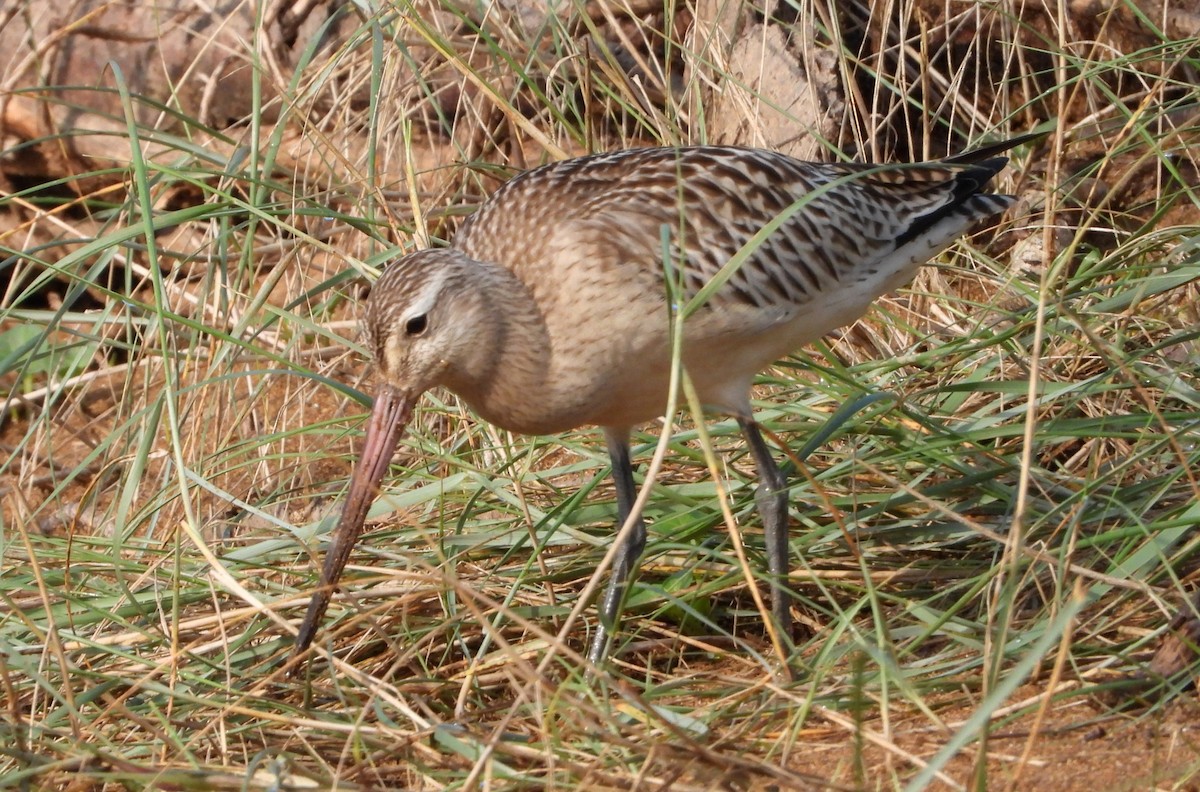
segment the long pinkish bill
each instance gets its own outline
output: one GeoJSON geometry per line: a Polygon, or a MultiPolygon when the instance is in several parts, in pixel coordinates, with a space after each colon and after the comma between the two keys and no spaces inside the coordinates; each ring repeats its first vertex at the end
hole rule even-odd
{"type": "Polygon", "coordinates": [[[293,659],[305,651],[311,643],[350,555],[362,531],[367,514],[386,471],[400,436],[411,417],[415,398],[386,384],[378,390],[367,426],[363,449],[350,481],[349,492],[324,561],[319,589],[314,593],[296,639],[292,653],[293,659]]]}

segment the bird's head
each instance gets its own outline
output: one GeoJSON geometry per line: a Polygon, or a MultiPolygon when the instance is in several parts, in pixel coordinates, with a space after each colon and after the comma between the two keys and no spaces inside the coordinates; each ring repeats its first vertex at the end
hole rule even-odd
{"type": "Polygon", "coordinates": [[[491,347],[492,313],[488,308],[485,287],[488,269],[459,251],[451,249],[430,249],[408,255],[390,265],[373,287],[364,315],[364,328],[367,344],[374,357],[376,372],[382,386],[417,396],[429,389],[441,385],[455,386],[488,370],[494,358],[491,347]]]}
{"type": "Polygon", "coordinates": [[[324,561],[320,589],[315,592],[293,648],[293,658],[303,652],[311,641],[364,524],[366,515],[417,400],[427,389],[444,384],[453,388],[469,373],[473,376],[487,371],[495,359],[487,339],[486,268],[457,251],[442,249],[412,253],[392,263],[373,286],[363,319],[367,344],[374,357],[379,381],[360,456],[352,476],[346,502],[324,561]]]}

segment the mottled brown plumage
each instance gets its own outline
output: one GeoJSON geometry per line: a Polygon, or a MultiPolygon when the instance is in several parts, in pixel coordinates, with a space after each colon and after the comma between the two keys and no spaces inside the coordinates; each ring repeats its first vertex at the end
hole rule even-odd
{"type": "MultiPolygon", "coordinates": [[[[975,223],[1003,211],[1014,198],[981,192],[1008,160],[992,156],[1030,138],[1019,138],[941,162],[899,166],[805,163],[768,151],[722,147],[639,149],[572,159],[531,170],[505,183],[464,225],[449,248],[416,252],[390,264],[372,290],[364,323],[382,384],[348,502],[297,643],[297,653],[307,646],[341,572],[403,424],[421,392],[442,385],[460,396],[483,418],[505,429],[530,434],[552,433],[583,425],[604,426],[613,460],[622,520],[633,504],[627,436],[633,426],[663,415],[671,369],[671,313],[685,311],[682,363],[706,406],[737,417],[761,473],[759,498],[774,586],[773,614],[785,631],[790,625],[789,597],[779,582],[788,574],[786,483],[751,418],[749,395],[752,378],[771,362],[862,315],[877,297],[908,282],[918,268],[975,223]]],[[[596,663],[603,659],[628,578],[645,544],[640,523],[614,569],[591,654],[596,663]]]]}

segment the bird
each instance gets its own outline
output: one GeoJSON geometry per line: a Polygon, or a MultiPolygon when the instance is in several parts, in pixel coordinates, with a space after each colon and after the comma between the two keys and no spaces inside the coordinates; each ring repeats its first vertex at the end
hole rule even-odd
{"type": "MultiPolygon", "coordinates": [[[[315,589],[293,645],[292,660],[301,657],[312,642],[406,425],[422,393],[441,386],[460,397],[479,417],[503,429],[527,435],[550,435],[585,426],[601,427],[611,459],[620,527],[629,518],[636,498],[629,439],[634,428],[664,415],[672,372],[672,315],[685,309],[679,359],[706,411],[735,418],[757,469],[756,505],[763,525],[773,621],[783,636],[792,634],[787,483],[751,413],[750,388],[759,371],[814,340],[861,317],[878,297],[909,283],[918,269],[978,223],[996,217],[1016,201],[1014,196],[988,192],[990,182],[1009,162],[1004,152],[1041,136],[1029,133],[936,161],[894,165],[804,162],[767,149],[709,145],[635,148],[560,160],[523,172],[504,183],[465,220],[449,244],[404,254],[388,264],[370,290],[361,323],[378,381],[361,453],[315,589]]],[[[587,659],[597,667],[605,661],[616,633],[624,597],[646,545],[646,528],[639,515],[614,560],[587,659]]]]}

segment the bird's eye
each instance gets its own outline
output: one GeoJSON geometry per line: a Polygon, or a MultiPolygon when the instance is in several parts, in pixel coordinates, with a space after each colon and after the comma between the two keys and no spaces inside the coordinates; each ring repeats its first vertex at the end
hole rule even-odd
{"type": "Polygon", "coordinates": [[[428,319],[426,315],[422,314],[408,319],[405,325],[405,331],[408,336],[418,336],[424,333],[428,326],[428,319]]]}

